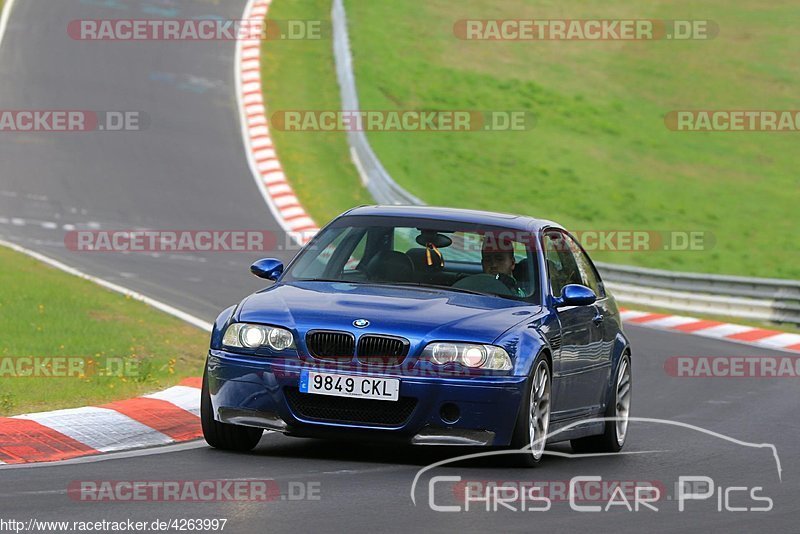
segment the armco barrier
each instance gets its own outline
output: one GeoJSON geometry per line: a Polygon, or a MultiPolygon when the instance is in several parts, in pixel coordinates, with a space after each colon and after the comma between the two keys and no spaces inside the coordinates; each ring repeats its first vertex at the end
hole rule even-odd
{"type": "MultiPolygon", "coordinates": [[[[394,181],[385,169],[369,144],[364,131],[349,131],[348,136],[351,156],[364,184],[378,203],[382,204],[419,205],[424,204],[421,200],[405,190],[394,181]]],[[[336,62],[337,77],[341,88],[342,110],[355,111],[360,110],[352,62],[345,10],[342,0],[334,0],[332,15],[334,53],[336,62]]]]}
{"type": "MultiPolygon", "coordinates": [[[[800,282],[794,281],[676,272],[600,263],[598,267],[608,286],[621,301],[632,304],[651,306],[680,311],[711,314],[800,325],[800,282]]],[[[363,131],[352,131],[347,134],[351,155],[364,184],[378,203],[401,205],[423,205],[421,200],[405,190],[392,179],[372,149],[363,131]]],[[[356,111],[360,110],[350,47],[346,14],[342,0],[333,0],[332,19],[334,53],[338,80],[340,85],[343,111],[356,111]]]]}
{"type": "Polygon", "coordinates": [[[601,263],[597,263],[598,267],[605,281],[619,299],[632,304],[655,306],[674,310],[713,314],[800,325],[800,282],[791,280],[767,279],[721,275],[677,272],[601,263]]]}

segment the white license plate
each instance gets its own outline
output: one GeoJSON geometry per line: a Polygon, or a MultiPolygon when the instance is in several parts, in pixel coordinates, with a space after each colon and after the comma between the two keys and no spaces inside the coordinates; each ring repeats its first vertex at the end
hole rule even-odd
{"type": "Polygon", "coordinates": [[[374,377],[364,377],[326,373],[321,373],[302,369],[300,379],[299,390],[304,393],[344,397],[397,401],[399,397],[400,380],[374,377]]]}

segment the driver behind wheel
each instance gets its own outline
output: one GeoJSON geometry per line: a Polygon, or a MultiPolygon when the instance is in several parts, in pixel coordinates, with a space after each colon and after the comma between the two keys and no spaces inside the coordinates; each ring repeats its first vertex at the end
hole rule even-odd
{"type": "Polygon", "coordinates": [[[507,240],[487,240],[483,242],[481,253],[481,262],[484,273],[492,275],[508,287],[516,296],[525,297],[526,293],[519,285],[513,275],[513,271],[516,264],[514,253],[514,247],[512,242],[507,240]]]}

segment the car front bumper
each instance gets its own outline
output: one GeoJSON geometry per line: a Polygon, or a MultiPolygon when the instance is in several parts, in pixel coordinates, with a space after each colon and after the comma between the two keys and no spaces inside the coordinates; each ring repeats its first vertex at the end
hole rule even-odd
{"type": "MultiPolygon", "coordinates": [[[[265,428],[303,437],[358,438],[395,441],[423,445],[487,445],[504,446],[510,443],[527,379],[519,376],[485,376],[475,377],[412,376],[390,370],[370,371],[371,376],[400,379],[400,404],[392,401],[369,401],[373,415],[386,406],[387,420],[381,420],[383,413],[373,420],[355,421],[342,413],[352,413],[353,407],[364,406],[364,401],[297,392],[301,369],[306,368],[300,360],[274,360],[213,350],[209,354],[207,366],[208,385],[215,417],[220,422],[265,428]],[[315,415],[309,415],[309,407],[315,410],[315,415]]],[[[336,370],[338,374],[364,375],[358,371],[336,370]]]]}

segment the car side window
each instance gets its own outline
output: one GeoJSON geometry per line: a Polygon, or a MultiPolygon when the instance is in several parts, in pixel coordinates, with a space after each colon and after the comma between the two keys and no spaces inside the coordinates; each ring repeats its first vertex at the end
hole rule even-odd
{"type": "Polygon", "coordinates": [[[564,286],[571,284],[584,284],[576,260],[566,236],[558,231],[547,231],[543,237],[545,254],[548,270],[548,275],[550,282],[553,296],[560,297],[564,286]]]}
{"type": "Polygon", "coordinates": [[[597,298],[601,298],[605,296],[605,292],[598,276],[597,272],[586,254],[570,236],[564,236],[567,242],[573,255],[581,277],[581,283],[593,291],[597,298]]]}
{"type": "Polygon", "coordinates": [[[605,296],[598,274],[586,254],[575,241],[574,239],[567,235],[565,239],[576,261],[576,265],[584,286],[588,287],[594,291],[599,299],[605,296]]]}

